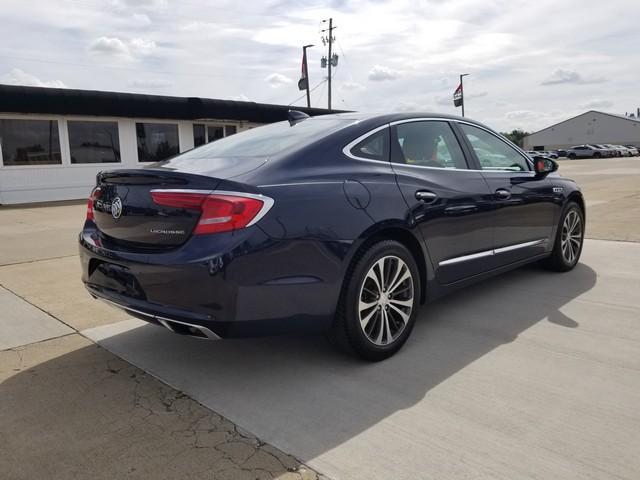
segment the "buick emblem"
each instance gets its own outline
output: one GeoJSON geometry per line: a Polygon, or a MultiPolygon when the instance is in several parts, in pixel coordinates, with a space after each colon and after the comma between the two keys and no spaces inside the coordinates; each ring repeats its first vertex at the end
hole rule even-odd
{"type": "Polygon", "coordinates": [[[111,213],[114,219],[119,219],[121,216],[123,207],[121,199],[119,197],[115,197],[111,204],[111,213]]]}

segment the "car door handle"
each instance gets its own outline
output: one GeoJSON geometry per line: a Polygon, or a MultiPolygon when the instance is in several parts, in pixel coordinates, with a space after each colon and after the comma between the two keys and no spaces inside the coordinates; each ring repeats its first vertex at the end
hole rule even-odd
{"type": "Polygon", "coordinates": [[[510,198],[511,197],[511,193],[510,191],[506,189],[500,188],[495,191],[495,195],[500,199],[506,200],[510,198]]]}
{"type": "Polygon", "coordinates": [[[438,196],[434,193],[429,191],[421,190],[415,192],[415,198],[420,201],[424,203],[431,203],[435,201],[437,197],[438,196]]]}

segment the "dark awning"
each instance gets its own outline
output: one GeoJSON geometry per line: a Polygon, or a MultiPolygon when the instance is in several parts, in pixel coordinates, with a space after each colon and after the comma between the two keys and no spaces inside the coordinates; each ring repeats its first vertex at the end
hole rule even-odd
{"type": "Polygon", "coordinates": [[[285,120],[289,109],[300,110],[312,116],[330,113],[325,109],[309,108],[257,103],[253,102],[224,100],[194,97],[180,97],[69,89],[0,85],[0,112],[66,115],[81,115],[190,120],[209,118],[213,119],[242,120],[259,123],[268,123],[285,120]]]}

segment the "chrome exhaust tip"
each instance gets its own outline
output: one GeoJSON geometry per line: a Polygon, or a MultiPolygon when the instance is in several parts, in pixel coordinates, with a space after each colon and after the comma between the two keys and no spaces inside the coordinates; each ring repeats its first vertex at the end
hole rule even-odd
{"type": "Polygon", "coordinates": [[[208,328],[202,326],[157,316],[154,316],[154,319],[166,328],[174,333],[196,337],[211,340],[218,340],[221,338],[208,328]]]}

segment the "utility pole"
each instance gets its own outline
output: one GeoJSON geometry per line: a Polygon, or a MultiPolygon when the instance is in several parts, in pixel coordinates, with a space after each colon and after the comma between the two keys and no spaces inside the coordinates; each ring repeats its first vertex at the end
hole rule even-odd
{"type": "Polygon", "coordinates": [[[303,65],[306,81],[306,89],[307,107],[309,108],[311,107],[310,96],[310,91],[309,76],[307,58],[307,54],[306,49],[315,46],[310,44],[303,46],[303,65]]]}
{"type": "Polygon", "coordinates": [[[461,101],[462,101],[461,105],[462,109],[462,117],[466,116],[465,115],[464,102],[464,94],[463,81],[463,77],[470,75],[465,73],[460,75],[460,84],[462,96],[461,97],[461,101]]]}
{"type": "Polygon", "coordinates": [[[332,44],[335,39],[332,32],[337,27],[333,27],[332,18],[328,20],[321,21],[324,23],[328,21],[329,25],[328,29],[323,29],[322,32],[328,32],[328,35],[322,38],[324,44],[328,44],[328,56],[322,60],[321,64],[324,69],[325,63],[328,68],[328,110],[331,111],[332,82],[332,66],[337,66],[338,60],[338,56],[332,53],[332,44]]]}

